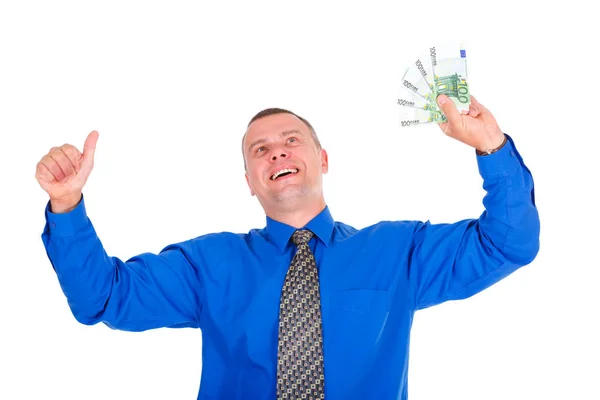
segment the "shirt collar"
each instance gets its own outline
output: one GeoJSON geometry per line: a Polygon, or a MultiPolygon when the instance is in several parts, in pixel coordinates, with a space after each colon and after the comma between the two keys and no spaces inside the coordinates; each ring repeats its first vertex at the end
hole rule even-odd
{"type": "MultiPolygon", "coordinates": [[[[277,247],[280,253],[283,253],[288,244],[292,235],[297,229],[292,226],[286,224],[275,220],[267,216],[266,219],[266,225],[267,240],[277,247]]],[[[303,227],[298,229],[308,229],[312,231],[327,247],[330,243],[334,226],[334,221],[327,205],[323,210],[303,227]]]]}

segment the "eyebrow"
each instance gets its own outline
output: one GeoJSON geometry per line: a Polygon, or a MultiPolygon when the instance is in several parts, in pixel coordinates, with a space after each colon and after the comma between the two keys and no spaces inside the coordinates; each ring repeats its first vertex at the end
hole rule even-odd
{"type": "MultiPolygon", "coordinates": [[[[296,129],[292,129],[290,130],[285,130],[281,132],[280,131],[279,137],[283,137],[288,136],[294,134],[298,134],[302,135],[304,134],[300,131],[296,129]]],[[[256,140],[250,144],[248,148],[248,152],[250,152],[254,146],[266,142],[266,138],[262,138],[256,140]]]]}

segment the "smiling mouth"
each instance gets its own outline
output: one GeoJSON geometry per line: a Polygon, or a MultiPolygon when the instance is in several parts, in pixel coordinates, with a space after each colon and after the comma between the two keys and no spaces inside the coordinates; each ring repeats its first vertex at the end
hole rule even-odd
{"type": "Polygon", "coordinates": [[[278,171],[270,177],[270,180],[275,181],[273,180],[277,180],[277,179],[291,174],[295,174],[299,172],[299,170],[295,168],[291,168],[293,169],[285,169],[278,171]]]}

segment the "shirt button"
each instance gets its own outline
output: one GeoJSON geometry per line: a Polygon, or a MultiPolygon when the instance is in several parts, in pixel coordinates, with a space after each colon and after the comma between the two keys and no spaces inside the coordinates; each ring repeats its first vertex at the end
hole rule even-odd
{"type": "Polygon", "coordinates": [[[54,222],[52,222],[51,225],[53,228],[56,228],[56,223],[54,222]]]}
{"type": "Polygon", "coordinates": [[[514,157],[515,155],[514,151],[511,150],[510,155],[514,157]]]}

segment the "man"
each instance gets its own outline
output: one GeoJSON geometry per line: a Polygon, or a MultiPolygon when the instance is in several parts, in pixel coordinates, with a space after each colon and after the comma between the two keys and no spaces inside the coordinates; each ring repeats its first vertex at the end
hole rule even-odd
{"type": "Polygon", "coordinates": [[[158,254],[143,253],[126,261],[107,255],[86,213],[82,189],[92,169],[98,132],[92,132],[85,141],[83,155],[72,144],[52,149],[37,165],[36,177],[50,198],[45,210],[46,222],[42,237],[48,255],[76,320],[89,325],[101,322],[114,329],[140,331],[162,327],[194,327],[203,331],[203,366],[199,399],[265,399],[282,398],[377,399],[407,398],[408,342],[414,311],[447,301],[468,298],[535,259],[539,246],[539,220],[534,197],[532,176],[516,149],[512,138],[502,132],[491,113],[473,97],[470,110],[462,115],[444,95],[437,99],[449,122],[439,125],[445,134],[474,148],[486,195],[483,201],[486,211],[478,218],[443,225],[417,221],[385,221],[360,230],[333,219],[323,197],[322,175],[328,171],[328,158],[309,122],[287,110],[269,109],[257,114],[250,122],[242,142],[247,184],[266,212],[266,227],[242,234],[226,233],[208,234],[166,247],[158,254]]]}

